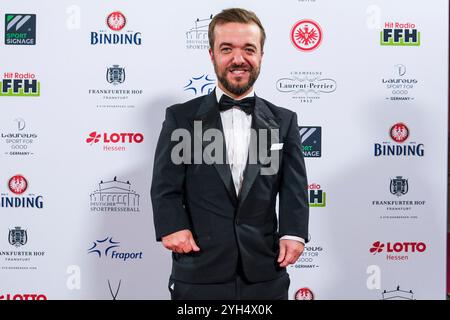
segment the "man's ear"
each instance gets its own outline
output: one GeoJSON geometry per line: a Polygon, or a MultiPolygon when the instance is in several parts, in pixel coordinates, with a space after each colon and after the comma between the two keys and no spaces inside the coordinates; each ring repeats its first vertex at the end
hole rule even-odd
{"type": "Polygon", "coordinates": [[[213,50],[214,49],[210,48],[208,50],[210,57],[211,60],[214,64],[214,57],[213,50]]]}

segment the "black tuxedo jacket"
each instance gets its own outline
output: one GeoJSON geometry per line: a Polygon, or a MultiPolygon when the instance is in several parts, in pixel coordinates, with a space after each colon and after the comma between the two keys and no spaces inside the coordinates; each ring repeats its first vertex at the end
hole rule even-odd
{"type": "MultiPolygon", "coordinates": [[[[173,253],[172,279],[193,283],[218,283],[232,280],[239,264],[249,282],[268,281],[281,276],[286,272],[277,262],[279,247],[279,238],[284,235],[291,235],[301,237],[307,241],[308,233],[309,206],[307,192],[307,179],[296,115],[293,111],[278,107],[256,96],[255,109],[252,118],[252,129],[278,129],[278,137],[269,136],[267,146],[269,151],[273,140],[283,144],[282,149],[265,152],[278,152],[280,166],[277,174],[261,175],[259,170],[264,166],[269,166],[266,159],[260,159],[255,163],[247,163],[240,193],[236,194],[229,165],[225,163],[205,164],[195,164],[193,155],[190,163],[174,164],[171,160],[172,148],[180,142],[171,140],[172,131],[182,128],[188,131],[192,137],[192,152],[198,138],[194,136],[194,121],[202,121],[202,131],[213,128],[223,131],[214,90],[212,93],[168,108],[156,149],[151,190],[151,194],[156,234],[158,242],[163,236],[185,229],[191,230],[200,251],[186,254],[173,253]],[[279,193],[279,224],[276,213],[276,198],[279,193]]],[[[197,145],[204,149],[211,142],[207,141],[199,144],[198,140],[197,145]]],[[[253,136],[250,141],[251,145],[261,138],[253,136]]],[[[225,141],[223,151],[226,157],[225,141]]]]}

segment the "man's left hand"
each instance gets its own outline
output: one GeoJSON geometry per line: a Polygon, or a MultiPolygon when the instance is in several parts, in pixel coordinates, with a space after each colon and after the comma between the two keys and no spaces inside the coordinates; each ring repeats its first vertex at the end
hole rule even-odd
{"type": "Polygon", "coordinates": [[[280,249],[279,256],[277,262],[280,263],[280,267],[285,267],[296,262],[303,252],[304,248],[304,244],[302,242],[294,240],[290,240],[284,239],[285,240],[280,240],[279,247],[280,245],[280,249]]]}

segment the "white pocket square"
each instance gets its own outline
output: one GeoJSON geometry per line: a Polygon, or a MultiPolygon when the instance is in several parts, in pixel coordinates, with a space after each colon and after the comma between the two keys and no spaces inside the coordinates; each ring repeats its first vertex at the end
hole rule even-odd
{"type": "Polygon", "coordinates": [[[281,150],[283,147],[283,143],[276,143],[272,144],[270,149],[271,151],[274,150],[281,150]]]}

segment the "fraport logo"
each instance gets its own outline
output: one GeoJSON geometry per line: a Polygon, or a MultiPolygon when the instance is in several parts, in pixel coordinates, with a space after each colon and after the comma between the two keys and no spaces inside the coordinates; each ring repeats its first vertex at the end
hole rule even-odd
{"type": "Polygon", "coordinates": [[[99,240],[94,241],[92,245],[88,250],[88,254],[93,254],[99,256],[97,258],[124,261],[122,262],[133,260],[142,260],[142,251],[133,251],[135,252],[127,251],[119,251],[120,242],[113,240],[113,237],[106,237],[106,238],[99,240]]]}
{"type": "Polygon", "coordinates": [[[216,80],[208,74],[205,74],[197,77],[193,77],[189,80],[188,84],[184,86],[184,91],[189,91],[193,92],[194,95],[201,95],[210,94],[215,87],[215,84],[216,80]]]}

